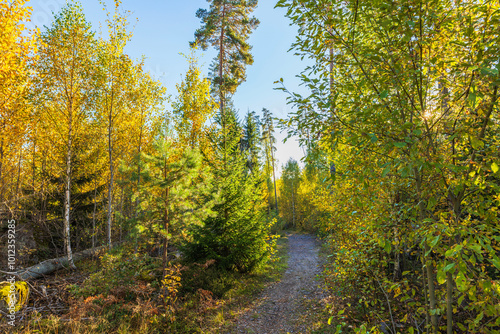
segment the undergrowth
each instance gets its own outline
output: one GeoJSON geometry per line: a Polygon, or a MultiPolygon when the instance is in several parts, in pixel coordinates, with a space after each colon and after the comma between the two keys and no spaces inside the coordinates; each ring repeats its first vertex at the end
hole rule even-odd
{"type": "MultiPolygon", "coordinates": [[[[277,251],[269,262],[251,273],[244,274],[221,269],[212,261],[190,264],[179,262],[172,262],[169,276],[162,280],[161,259],[151,256],[146,253],[136,254],[130,249],[123,247],[114,250],[93,261],[88,261],[82,266],[86,271],[87,279],[81,284],[73,284],[66,287],[69,293],[68,312],[61,315],[48,315],[34,312],[14,328],[12,333],[83,334],[107,333],[216,333],[236,319],[241,309],[248,305],[254,296],[263,289],[266,283],[279,279],[286,268],[286,238],[279,238],[277,242],[277,251]]],[[[74,274],[68,271],[67,275],[74,274]]]]}

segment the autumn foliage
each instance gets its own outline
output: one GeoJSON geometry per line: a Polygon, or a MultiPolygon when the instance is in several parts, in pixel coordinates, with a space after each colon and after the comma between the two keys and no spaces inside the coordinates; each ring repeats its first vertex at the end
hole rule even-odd
{"type": "Polygon", "coordinates": [[[325,275],[333,290],[344,299],[344,310],[332,303],[332,320],[339,325],[339,332],[349,322],[362,319],[365,324],[356,326],[359,333],[385,330],[392,333],[455,332],[496,333],[499,327],[499,280],[500,276],[498,214],[500,145],[496,134],[499,129],[499,72],[498,61],[500,36],[497,26],[500,19],[498,3],[487,1],[406,1],[394,2],[372,1],[292,1],[280,0],[277,7],[284,7],[292,22],[301,26],[293,48],[299,54],[316,62],[300,75],[309,90],[309,95],[289,94],[289,102],[297,108],[282,124],[292,133],[299,134],[308,150],[303,180],[306,185],[307,169],[318,169],[320,175],[302,198],[313,205],[314,220],[307,221],[329,239],[331,264],[325,275]]]}

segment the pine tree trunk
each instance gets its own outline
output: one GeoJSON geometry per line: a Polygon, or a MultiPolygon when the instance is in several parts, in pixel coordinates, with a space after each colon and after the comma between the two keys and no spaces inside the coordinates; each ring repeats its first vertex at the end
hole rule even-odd
{"type": "MultiPolygon", "coordinates": [[[[266,157],[267,169],[267,173],[271,172],[270,171],[269,154],[268,148],[268,144],[266,142],[265,148],[266,146],[266,157]]],[[[268,193],[268,216],[270,216],[271,205],[270,202],[270,194],[268,185],[267,180],[268,182],[268,177],[266,180],[267,191],[268,193]]]]}
{"type": "Polygon", "coordinates": [[[274,194],[275,192],[275,202],[277,215],[279,216],[278,200],[277,195],[276,183],[275,172],[275,166],[273,150],[272,143],[271,144],[270,143],[271,147],[270,146],[271,152],[272,164],[273,172],[274,194]]]}
{"type": "Polygon", "coordinates": [[[296,227],[295,216],[295,207],[294,194],[294,190],[293,179],[292,182],[292,224],[295,228],[296,227]]]}
{"type": "Polygon", "coordinates": [[[224,45],[223,41],[225,36],[225,28],[224,24],[225,16],[225,5],[223,6],[222,17],[221,32],[219,49],[219,79],[220,77],[219,88],[220,110],[222,119],[223,131],[224,158],[224,168],[226,168],[227,156],[226,135],[227,137],[226,130],[226,120],[224,108],[224,93],[223,86],[224,82],[223,77],[224,53],[224,45]]]}

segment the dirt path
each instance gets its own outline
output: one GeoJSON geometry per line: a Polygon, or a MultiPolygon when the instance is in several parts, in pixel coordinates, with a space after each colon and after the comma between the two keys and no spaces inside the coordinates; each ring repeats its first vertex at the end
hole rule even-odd
{"type": "Polygon", "coordinates": [[[300,319],[309,313],[308,306],[312,305],[311,301],[318,301],[322,296],[322,291],[315,276],[320,273],[318,250],[320,246],[313,235],[290,234],[288,238],[289,255],[288,268],[281,281],[270,286],[263,291],[251,308],[239,317],[234,328],[226,333],[253,333],[260,334],[291,333],[309,333],[305,323],[300,319]]]}

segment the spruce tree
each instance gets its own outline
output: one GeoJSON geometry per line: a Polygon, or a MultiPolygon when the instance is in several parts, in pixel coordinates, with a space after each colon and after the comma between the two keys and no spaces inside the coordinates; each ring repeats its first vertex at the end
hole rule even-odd
{"type": "Polygon", "coordinates": [[[244,123],[244,132],[241,147],[247,161],[246,161],[248,172],[253,173],[259,171],[260,140],[259,121],[254,112],[248,112],[245,118],[244,123]]]}
{"type": "Polygon", "coordinates": [[[219,112],[215,119],[219,127],[211,133],[210,138],[215,157],[211,159],[206,159],[214,174],[214,183],[218,187],[220,199],[214,208],[216,215],[206,220],[204,226],[197,229],[194,235],[194,241],[186,247],[185,252],[192,260],[215,259],[221,267],[242,272],[249,271],[266,259],[269,249],[267,242],[268,230],[262,218],[261,183],[259,176],[248,173],[247,160],[241,149],[243,131],[231,102],[231,96],[246,78],[245,67],[253,63],[253,58],[250,53],[251,47],[247,42],[250,34],[258,25],[258,20],[250,15],[257,5],[257,0],[208,0],[210,6],[209,10],[201,9],[195,15],[202,20],[202,27],[195,32],[195,40],[191,45],[199,45],[204,51],[211,45],[219,52],[212,66],[212,91],[219,101],[219,112]]]}
{"type": "Polygon", "coordinates": [[[212,144],[217,147],[217,160],[209,162],[214,175],[214,182],[219,190],[221,200],[214,206],[215,216],[207,219],[204,225],[195,230],[192,243],[188,244],[184,251],[190,260],[197,261],[215,259],[221,268],[242,272],[250,271],[267,259],[270,254],[270,246],[266,241],[269,237],[269,230],[262,216],[263,209],[262,196],[262,178],[257,174],[248,173],[246,156],[241,153],[242,129],[239,125],[234,109],[227,109],[226,116],[228,121],[226,152],[220,147],[221,127],[221,116],[216,119],[219,125],[219,131],[211,136],[212,144]],[[226,168],[222,163],[225,155],[226,168]]]}

